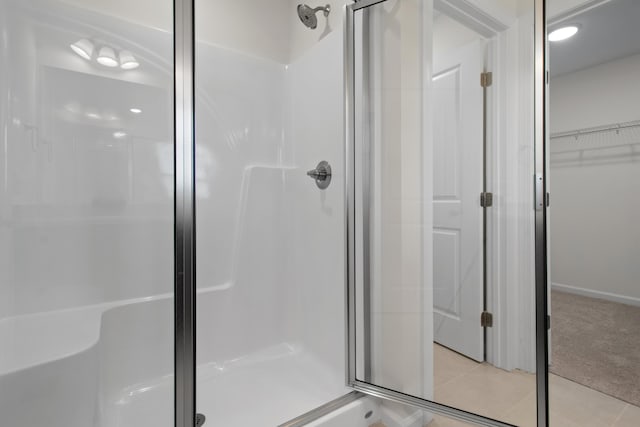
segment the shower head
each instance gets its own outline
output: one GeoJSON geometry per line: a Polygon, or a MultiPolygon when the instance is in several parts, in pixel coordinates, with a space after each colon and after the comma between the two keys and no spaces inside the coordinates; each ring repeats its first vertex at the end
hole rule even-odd
{"type": "Polygon", "coordinates": [[[313,8],[305,4],[299,4],[297,7],[298,16],[304,25],[311,29],[315,29],[317,26],[317,19],[316,14],[318,11],[322,11],[325,17],[328,17],[331,9],[329,4],[323,7],[322,6],[313,8]]]}

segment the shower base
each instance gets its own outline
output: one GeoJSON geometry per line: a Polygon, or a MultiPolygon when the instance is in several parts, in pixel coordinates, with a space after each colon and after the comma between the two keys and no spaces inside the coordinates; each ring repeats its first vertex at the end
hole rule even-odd
{"type": "MultiPolygon", "coordinates": [[[[174,406],[172,301],[171,294],[157,297],[13,318],[0,321],[0,338],[12,351],[2,352],[0,359],[0,411],[5,426],[46,425],[50,427],[136,427],[141,426],[172,427],[174,406]]],[[[343,384],[344,378],[339,367],[329,365],[304,346],[282,342],[249,351],[237,350],[234,357],[211,356],[206,349],[201,353],[211,361],[198,360],[197,377],[197,411],[207,416],[206,424],[229,427],[276,426],[316,408],[349,392],[343,384]]],[[[366,398],[356,401],[312,424],[316,426],[366,427],[377,421],[375,416],[363,417],[376,406],[375,400],[366,398]]],[[[199,305],[221,300],[221,289],[199,292],[199,305]]],[[[214,313],[218,307],[206,307],[214,313]]]]}
{"type": "MultiPolygon", "coordinates": [[[[282,344],[221,365],[214,363],[199,365],[197,376],[197,412],[206,415],[207,424],[231,427],[277,426],[348,392],[347,388],[338,391],[330,380],[334,374],[311,353],[287,344],[282,344]]],[[[123,392],[113,415],[118,421],[117,427],[135,427],[143,425],[172,427],[173,377],[166,377],[136,386],[123,392]]]]}

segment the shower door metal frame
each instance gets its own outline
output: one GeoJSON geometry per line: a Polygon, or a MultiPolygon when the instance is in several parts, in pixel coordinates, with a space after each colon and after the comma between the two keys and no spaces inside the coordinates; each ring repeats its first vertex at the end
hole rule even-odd
{"type": "MultiPolygon", "coordinates": [[[[356,201],[355,92],[355,13],[360,10],[389,0],[361,0],[347,5],[344,23],[344,65],[345,161],[345,219],[347,262],[345,271],[346,279],[346,313],[347,385],[363,393],[478,425],[492,427],[502,427],[511,425],[456,408],[406,394],[358,379],[356,375],[357,364],[356,309],[356,201]]],[[[535,222],[536,367],[537,427],[549,427],[548,375],[547,268],[547,210],[545,199],[547,185],[546,164],[546,93],[547,89],[546,74],[546,0],[534,0],[534,116],[535,198],[534,202],[535,222]]],[[[370,322],[365,321],[363,325],[365,337],[370,335],[370,322]]],[[[362,236],[366,243],[369,239],[369,230],[365,229],[362,236]]],[[[362,216],[369,217],[368,206],[363,206],[362,216]]],[[[363,360],[371,361],[371,354],[364,354],[363,360]]],[[[363,263],[365,269],[369,268],[369,260],[365,259],[363,263]]],[[[370,353],[371,349],[367,346],[364,353],[370,353]]],[[[368,287],[366,280],[363,286],[368,287]]]]}
{"type": "Polygon", "coordinates": [[[174,147],[174,367],[175,374],[174,387],[174,427],[196,427],[196,422],[196,351],[196,279],[195,180],[195,95],[194,76],[195,66],[194,0],[174,0],[174,130],[175,134],[174,147]]]}

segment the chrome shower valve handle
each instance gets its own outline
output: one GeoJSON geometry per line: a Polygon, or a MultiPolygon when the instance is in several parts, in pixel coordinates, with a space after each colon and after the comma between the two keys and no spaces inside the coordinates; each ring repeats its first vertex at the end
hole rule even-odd
{"type": "Polygon", "coordinates": [[[321,161],[316,168],[311,170],[307,171],[307,175],[315,180],[317,186],[321,189],[326,189],[329,185],[331,181],[332,172],[331,171],[331,167],[327,161],[321,161]]]}

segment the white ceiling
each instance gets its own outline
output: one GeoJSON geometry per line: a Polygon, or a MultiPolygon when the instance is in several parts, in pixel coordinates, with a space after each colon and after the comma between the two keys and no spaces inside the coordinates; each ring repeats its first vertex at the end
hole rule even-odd
{"type": "Polygon", "coordinates": [[[563,42],[550,43],[550,54],[549,63],[551,76],[555,76],[591,67],[602,63],[640,53],[640,0],[612,0],[611,1],[566,20],[549,28],[549,31],[559,27],[577,23],[581,28],[577,35],[563,42]]]}

